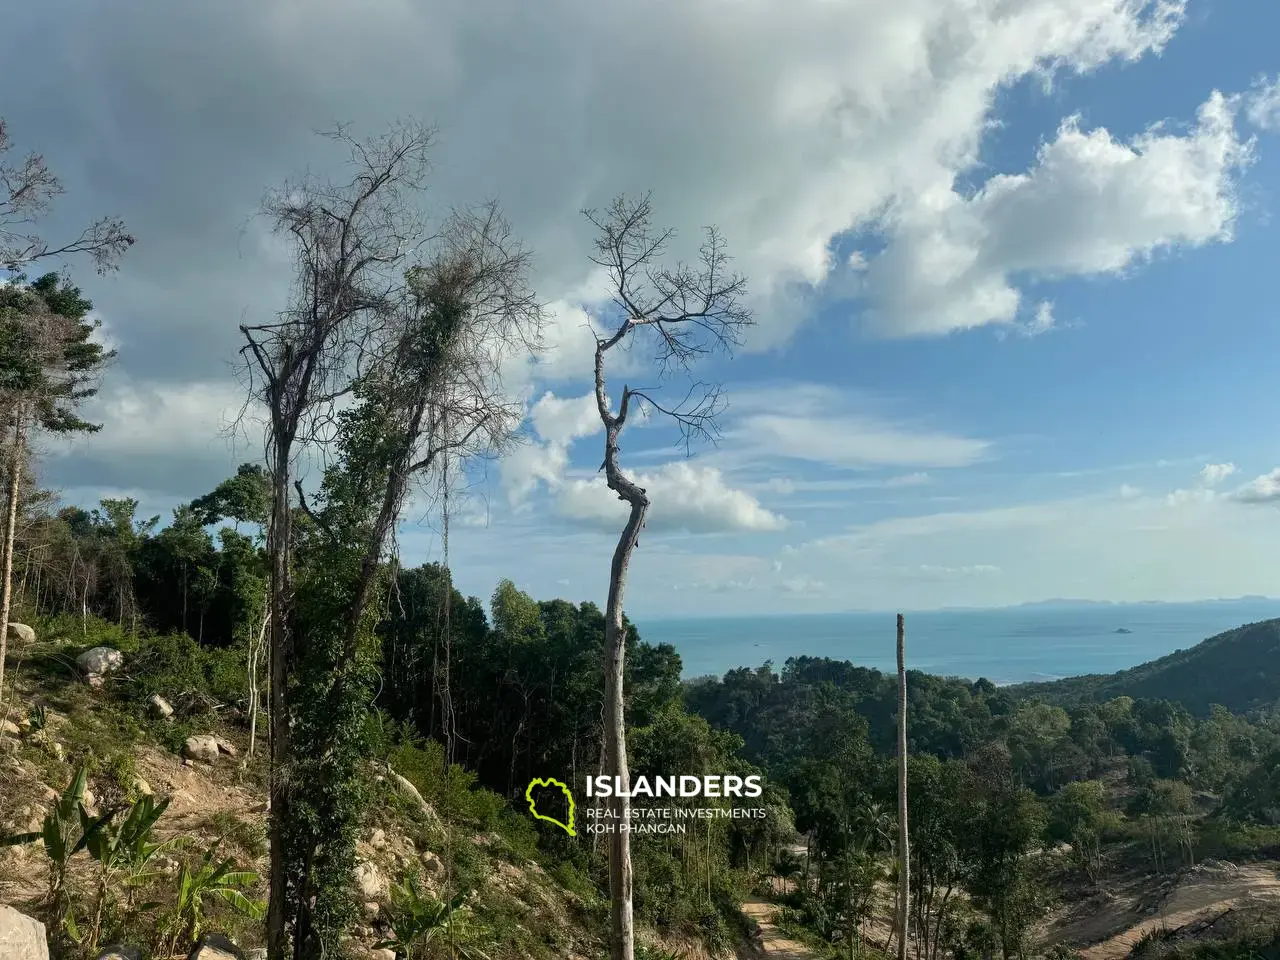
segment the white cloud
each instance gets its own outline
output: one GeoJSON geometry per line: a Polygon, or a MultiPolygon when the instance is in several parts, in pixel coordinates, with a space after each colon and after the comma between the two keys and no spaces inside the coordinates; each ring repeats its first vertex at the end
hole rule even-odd
{"type": "MultiPolygon", "coordinates": [[[[107,301],[113,315],[137,317],[136,334],[155,334],[158,353],[199,329],[209,350],[188,363],[209,363],[236,339],[226,320],[239,304],[279,303],[278,280],[236,248],[235,235],[265,186],[310,160],[318,172],[332,162],[310,133],[338,117],[375,130],[391,117],[413,114],[440,125],[429,199],[434,210],[496,194],[537,257],[536,290],[570,304],[589,277],[590,231],[577,212],[606,203],[615,192],[653,190],[661,218],[678,230],[673,254],[696,248],[700,225],[719,224],[755,294],[760,322],[750,345],[760,350],[785,341],[834,267],[831,240],[871,222],[897,199],[931,195],[975,162],[999,92],[1026,77],[1061,70],[1082,72],[1163,49],[1182,19],[1184,0],[904,0],[794,0],[786,2],[699,0],[656,6],[643,0],[557,0],[534,9],[522,0],[486,0],[469,4],[372,0],[355,15],[348,4],[233,0],[194,14],[158,0],[84,14],[72,0],[50,0],[24,8],[20,26],[0,37],[0,58],[19,72],[40,62],[75,62],[77,83],[45,91],[39,105],[15,105],[21,119],[56,134],[58,156],[95,158],[92,183],[131,201],[130,223],[155,251],[107,301]],[[169,304],[177,283],[191,284],[178,298],[197,307],[175,325],[169,304]],[[208,176],[192,191],[186,159],[200,155],[208,176]],[[160,171],[141,192],[133,173],[143,162],[160,171]],[[338,78],[325,65],[337,60],[365,65],[338,78]]],[[[568,348],[542,366],[547,378],[579,369],[568,348]]],[[[565,311],[566,343],[580,341],[571,308],[565,311]]]]}
{"type": "Polygon", "coordinates": [[[1142,495],[1141,489],[1129,484],[1122,484],[1119,490],[1119,494],[1122,499],[1134,499],[1142,495]]]}
{"type": "Polygon", "coordinates": [[[1280,501],[1280,468],[1276,468],[1266,474],[1259,476],[1236,490],[1230,495],[1232,499],[1242,503],[1272,503],[1280,501]]]}
{"type": "Polygon", "coordinates": [[[81,437],[54,438],[47,442],[50,454],[64,456],[90,449],[118,457],[160,454],[175,458],[215,454],[224,457],[233,446],[252,445],[251,455],[257,455],[263,415],[255,408],[245,409],[245,392],[235,384],[220,381],[183,384],[137,382],[114,376],[87,406],[84,414],[89,420],[103,423],[100,432],[81,437]]]}
{"type": "MultiPolygon", "coordinates": [[[[793,383],[740,391],[731,398],[730,419],[725,431],[725,451],[713,455],[726,462],[738,460],[798,460],[846,469],[865,469],[877,467],[922,468],[964,467],[990,456],[990,442],[886,419],[873,413],[852,411],[856,399],[842,391],[815,383],[793,383]]],[[[917,472],[886,484],[908,486],[928,481],[927,475],[917,472]]]]}
{"type": "Polygon", "coordinates": [[[1265,131],[1273,131],[1280,130],[1280,76],[1270,80],[1264,77],[1259,79],[1250,91],[1243,96],[1246,118],[1254,126],[1265,131]]]}
{"type": "Polygon", "coordinates": [[[1234,463],[1221,463],[1219,464],[1206,464],[1203,468],[1200,475],[1202,484],[1207,487],[1215,487],[1225,479],[1235,473],[1237,469],[1234,463]]]}
{"type": "Polygon", "coordinates": [[[921,564],[918,569],[920,573],[930,578],[988,576],[1001,573],[1001,567],[989,564],[970,564],[959,566],[943,566],[932,564],[921,564]]]}
{"type": "Polygon", "coordinates": [[[537,437],[517,446],[502,459],[499,471],[511,505],[521,504],[537,487],[540,482],[551,488],[559,487],[569,463],[569,450],[575,440],[595,434],[603,430],[593,393],[573,398],[561,398],[548,391],[531,407],[528,417],[537,437]]]}
{"type": "MultiPolygon", "coordinates": [[[[1250,144],[1239,139],[1234,126],[1234,104],[1216,92],[1199,108],[1196,126],[1183,136],[1155,126],[1129,143],[1118,141],[1106,129],[1082,130],[1077,116],[1064,121],[1055,138],[1041,147],[1034,167],[1026,174],[992,176],[972,198],[960,194],[950,176],[893,208],[886,219],[891,244],[866,270],[860,290],[869,300],[868,328],[887,336],[933,335],[990,324],[1012,324],[1024,309],[1018,279],[1117,273],[1160,250],[1228,239],[1236,216],[1235,175],[1251,158],[1250,144]]],[[[1023,332],[1042,333],[1053,327],[1051,307],[1041,303],[1023,332]]]]}
{"type": "MultiPolygon", "coordinates": [[[[727,485],[721,472],[716,468],[699,467],[680,461],[665,465],[653,473],[636,475],[635,481],[648,492],[651,503],[645,528],[655,532],[681,530],[693,533],[716,533],[732,531],[776,531],[786,527],[786,519],[766,509],[750,494],[727,485]]],[[[603,478],[570,480],[564,487],[558,502],[558,511],[567,518],[619,531],[629,508],[607,487],[603,478]]]]}
{"type": "Polygon", "coordinates": [[[801,417],[766,414],[755,414],[742,419],[734,429],[735,440],[743,439],[758,450],[774,457],[809,461],[847,468],[890,467],[954,467],[970,465],[983,458],[990,446],[987,442],[930,431],[915,431],[854,416],[832,417],[801,417]]]}

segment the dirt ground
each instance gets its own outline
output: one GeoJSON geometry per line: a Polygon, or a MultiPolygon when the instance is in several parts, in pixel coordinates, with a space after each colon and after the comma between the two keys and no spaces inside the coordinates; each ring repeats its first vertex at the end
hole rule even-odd
{"type": "Polygon", "coordinates": [[[1076,944],[1084,960],[1121,960],[1147,934],[1159,930],[1171,931],[1221,914],[1227,910],[1268,906],[1280,913],[1280,862],[1263,862],[1239,866],[1219,861],[1209,861],[1185,873],[1177,882],[1158,885],[1151,877],[1135,879],[1075,905],[1044,932],[1047,942],[1076,944]]]}
{"type": "Polygon", "coordinates": [[[743,904],[743,911],[745,915],[758,924],[762,932],[761,947],[763,955],[788,960],[807,960],[815,955],[807,946],[789,938],[775,927],[774,919],[779,908],[776,904],[754,899],[743,904]]]}

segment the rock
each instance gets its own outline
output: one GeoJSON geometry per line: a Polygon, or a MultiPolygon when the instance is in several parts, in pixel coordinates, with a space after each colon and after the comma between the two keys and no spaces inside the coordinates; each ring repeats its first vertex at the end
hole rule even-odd
{"type": "Polygon", "coordinates": [[[0,905],[0,956],[7,960],[50,960],[46,941],[45,928],[43,924],[8,906],[0,905]]]}
{"type": "Polygon", "coordinates": [[[174,710],[170,703],[164,698],[158,694],[153,693],[148,700],[149,709],[152,714],[160,719],[168,719],[173,716],[174,710]]]}
{"type": "Polygon", "coordinates": [[[359,862],[354,869],[354,879],[364,901],[376,900],[387,894],[387,882],[375,864],[367,862],[359,862]]]}
{"type": "Polygon", "coordinates": [[[16,638],[24,643],[30,643],[34,642],[36,638],[36,634],[33,628],[25,624],[16,622],[10,622],[8,626],[9,635],[16,638]]]}
{"type": "Polygon", "coordinates": [[[47,802],[51,802],[55,801],[60,797],[60,793],[52,787],[42,784],[40,784],[40,790],[42,799],[47,802]]]}
{"type": "Polygon", "coordinates": [[[389,948],[381,948],[371,950],[370,956],[376,960],[396,960],[396,955],[395,951],[389,948]]]}
{"type": "Polygon", "coordinates": [[[444,865],[439,856],[432,852],[427,852],[423,857],[423,861],[428,873],[439,875],[444,872],[444,865]]]}
{"type": "Polygon", "coordinates": [[[267,960],[268,956],[267,948],[253,948],[245,952],[245,960],[267,960]]]}
{"type": "Polygon", "coordinates": [[[386,844],[386,834],[381,828],[377,828],[372,833],[370,843],[373,847],[378,848],[384,847],[386,844]]]}
{"type": "Polygon", "coordinates": [[[182,761],[184,767],[193,767],[194,763],[191,759],[187,758],[182,761]]]}
{"type": "Polygon", "coordinates": [[[21,728],[15,723],[7,718],[0,721],[0,735],[17,736],[21,735],[21,728]]]}
{"type": "Polygon", "coordinates": [[[106,683],[103,675],[97,674],[88,674],[85,678],[89,686],[95,689],[102,689],[106,683]]]}
{"type": "Polygon", "coordinates": [[[147,781],[140,776],[135,776],[132,783],[133,792],[140,796],[153,796],[153,790],[147,781]]]}
{"type": "Polygon", "coordinates": [[[232,757],[238,756],[238,749],[229,741],[223,738],[217,737],[213,738],[218,751],[232,757]]]}
{"type": "Polygon", "coordinates": [[[142,960],[141,950],[137,947],[121,945],[114,945],[106,948],[97,956],[97,960],[142,960]]]}
{"type": "Polygon", "coordinates": [[[49,747],[56,759],[61,762],[65,760],[65,750],[62,744],[57,741],[51,741],[49,747]]]}
{"type": "Polygon", "coordinates": [[[76,659],[77,666],[88,677],[98,676],[99,678],[117,669],[123,665],[124,657],[120,651],[106,646],[100,646],[91,649],[79,655],[76,659]]]}
{"type": "Polygon", "coordinates": [[[188,955],[188,960],[245,960],[245,955],[231,940],[221,934],[205,934],[198,943],[188,955]]]}
{"type": "Polygon", "coordinates": [[[219,747],[217,738],[211,735],[195,735],[188,738],[183,745],[182,752],[187,759],[194,760],[200,760],[210,763],[215,763],[219,755],[219,747]]]}
{"type": "Polygon", "coordinates": [[[371,918],[377,916],[380,911],[380,904],[376,901],[369,901],[362,904],[362,908],[365,915],[371,918]]]}

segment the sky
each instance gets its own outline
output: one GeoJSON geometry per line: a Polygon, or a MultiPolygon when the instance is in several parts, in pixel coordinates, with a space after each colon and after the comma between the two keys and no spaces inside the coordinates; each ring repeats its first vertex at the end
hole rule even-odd
{"type": "MultiPolygon", "coordinates": [[[[227,431],[244,398],[234,373],[240,323],[268,320],[288,297],[289,262],[256,213],[266,190],[302,171],[331,172],[343,158],[314,132],[342,121],[370,136],[409,116],[437,126],[425,212],[495,198],[534,256],[532,281],[548,312],[545,351],[507,373],[527,411],[522,444],[504,459],[471,464],[450,523],[449,560],[462,591],[486,598],[504,576],[536,597],[602,602],[624,510],[597,475],[604,440],[589,395],[590,356],[604,293],[582,209],[651,190],[657,223],[674,229],[673,257],[691,249],[704,225],[717,225],[747,282],[755,322],[735,355],[709,358],[697,375],[726,389],[720,440],[685,453],[659,416],[627,427],[621,461],[648,490],[653,507],[630,571],[627,610],[640,617],[996,606],[1057,597],[1171,601],[1280,592],[1280,438],[1275,430],[1280,179],[1280,5],[1234,0],[574,0],[366,0],[229,0],[218,4],[49,0],[13,10],[0,37],[0,60],[20,83],[1,106],[17,152],[39,150],[67,188],[43,228],[54,239],[101,215],[120,215],[139,239],[116,275],[69,263],[119,356],[90,412],[105,425],[98,435],[44,445],[40,479],[72,504],[133,495],[143,515],[168,514],[262,452],[261,435],[227,431]]],[[[397,538],[408,563],[442,559],[441,524],[421,495],[397,538]]],[[[609,370],[618,381],[650,383],[654,372],[638,349],[609,370]]]]}

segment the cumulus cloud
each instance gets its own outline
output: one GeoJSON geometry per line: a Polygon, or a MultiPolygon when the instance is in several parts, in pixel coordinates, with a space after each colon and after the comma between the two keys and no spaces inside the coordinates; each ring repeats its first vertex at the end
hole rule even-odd
{"type": "MultiPolygon", "coordinates": [[[[647,491],[652,502],[646,524],[647,529],[656,532],[680,530],[691,533],[718,533],[734,531],[774,531],[786,528],[786,518],[765,508],[749,493],[729,486],[720,470],[710,467],[699,467],[682,461],[668,464],[651,473],[636,475],[636,482],[647,491]]],[[[562,516],[594,526],[617,530],[625,520],[628,508],[606,485],[602,478],[570,480],[563,488],[557,506],[562,516]]]]}
{"type": "Polygon", "coordinates": [[[1261,475],[1238,488],[1230,495],[1232,499],[1242,503],[1274,503],[1280,500],[1280,468],[1276,468],[1266,474],[1261,475]]]}
{"type": "Polygon", "coordinates": [[[1219,464],[1207,464],[1202,468],[1200,476],[1204,487],[1215,487],[1224,480],[1235,473],[1237,469],[1235,463],[1221,463],[1219,464]]]}
{"type": "Polygon", "coordinates": [[[41,449],[47,456],[42,466],[44,482],[66,487],[132,488],[147,491],[149,500],[191,499],[234,471],[237,462],[261,458],[262,412],[255,407],[245,408],[245,394],[232,382],[221,381],[174,384],[139,382],[115,375],[83,411],[88,420],[102,424],[102,430],[92,434],[42,438],[41,449]]]}
{"type": "MultiPolygon", "coordinates": [[[[347,118],[368,129],[409,113],[440,123],[431,205],[437,209],[497,194],[538,255],[539,289],[553,301],[582,285],[587,274],[588,232],[577,213],[621,191],[652,189],[687,250],[702,223],[720,224],[762,304],[793,306],[829,277],[831,239],[872,219],[892,198],[917,196],[974,159],[998,89],[1047,70],[1083,71],[1162,49],[1181,21],[1182,0],[1026,0],[1017,4],[800,0],[737,4],[729,17],[719,0],[653,6],[640,0],[557,0],[534,9],[516,0],[485,0],[471,4],[374,0],[356,11],[341,3],[235,0],[204,10],[145,0],[120,8],[84,8],[73,0],[25,6],[0,38],[0,57],[17,73],[34,75],[53,62],[65,68],[64,79],[9,107],[14,128],[48,154],[73,189],[60,210],[73,223],[108,199],[141,238],[125,282],[100,289],[115,313],[158,338],[135,363],[163,376],[159,349],[193,333],[209,349],[181,363],[205,367],[236,340],[234,325],[244,310],[268,313],[280,303],[279,263],[258,263],[239,236],[264,187],[310,162],[319,171],[332,163],[310,131],[347,118]],[[361,63],[360,71],[332,71],[333,62],[361,63]],[[188,307],[177,322],[170,306],[175,296],[188,307]]],[[[795,309],[767,309],[753,345],[761,348],[784,341],[802,315],[795,309]]]]}
{"type": "MultiPolygon", "coordinates": [[[[1126,144],[1104,129],[1083,130],[1077,116],[1064,121],[1053,140],[1042,146],[1029,173],[994,175],[972,197],[965,197],[949,179],[894,207],[885,220],[891,242],[862,275],[861,290],[869,303],[868,328],[886,336],[933,335],[991,324],[1012,324],[1024,309],[1018,279],[1117,273],[1160,250],[1229,239],[1237,211],[1234,176],[1251,157],[1250,145],[1235,132],[1235,106],[1216,91],[1198,110],[1196,126],[1183,135],[1155,126],[1126,144]]],[[[1041,303],[1024,329],[1042,333],[1053,327],[1051,307],[1041,303]]]]}
{"type": "Polygon", "coordinates": [[[595,434],[602,429],[594,395],[588,394],[572,398],[560,398],[548,390],[530,409],[528,417],[536,436],[516,447],[500,463],[501,478],[511,504],[519,505],[542,483],[552,488],[559,487],[569,463],[569,451],[574,441],[595,434]]]}

